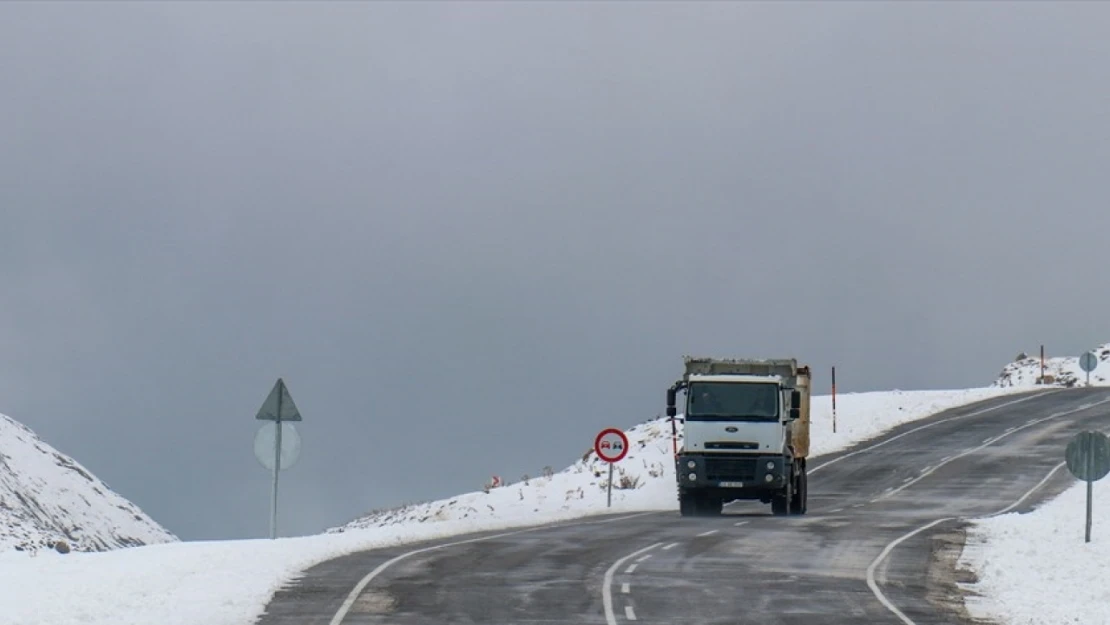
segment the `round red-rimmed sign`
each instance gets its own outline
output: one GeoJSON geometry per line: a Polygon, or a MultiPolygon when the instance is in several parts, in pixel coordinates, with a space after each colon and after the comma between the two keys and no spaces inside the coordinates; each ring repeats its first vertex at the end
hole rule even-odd
{"type": "Polygon", "coordinates": [[[621,430],[614,428],[607,428],[599,433],[595,439],[594,446],[595,453],[603,460],[612,463],[617,462],[624,458],[628,451],[628,440],[625,434],[621,430]]]}

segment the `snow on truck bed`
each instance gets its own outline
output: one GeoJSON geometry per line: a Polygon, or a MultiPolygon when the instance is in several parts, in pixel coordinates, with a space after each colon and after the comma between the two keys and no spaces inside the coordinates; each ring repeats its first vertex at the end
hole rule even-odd
{"type": "MultiPolygon", "coordinates": [[[[360,550],[402,544],[484,530],[498,530],[609,513],[677,509],[671,451],[671,424],[663,417],[627,428],[631,449],[615,474],[612,509],[606,509],[605,488],[608,467],[585,449],[591,445],[593,432],[583,432],[583,456],[561,471],[439,501],[374,513],[320,535],[295,538],[171,543],[132,548],[105,553],[61,555],[45,551],[34,557],[17,552],[0,553],[0,625],[197,625],[247,625],[260,615],[272,594],[304,569],[330,558],[360,550]]],[[[837,397],[837,433],[832,433],[831,396],[815,396],[812,401],[812,448],[814,455],[832,452],[872,437],[893,427],[959,405],[1021,391],[1011,386],[965,390],[901,391],[844,394],[837,397]]]]}

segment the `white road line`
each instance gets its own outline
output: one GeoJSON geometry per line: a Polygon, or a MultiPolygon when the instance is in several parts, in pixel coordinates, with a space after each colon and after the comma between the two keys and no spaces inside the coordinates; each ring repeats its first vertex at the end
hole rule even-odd
{"type": "Polygon", "coordinates": [[[830,513],[838,513],[843,511],[843,508],[836,508],[838,509],[831,510],[830,513]]]}
{"type": "Polygon", "coordinates": [[[638,566],[638,564],[633,563],[635,564],[631,564],[625,571],[625,574],[630,574],[634,573],[634,572],[638,566]]]}
{"type": "Polygon", "coordinates": [[[886,493],[872,500],[872,503],[893,496],[924,479],[949,462],[962,458],[978,451],[1004,438],[1037,424],[1053,419],[1081,412],[1106,403],[1110,403],[1110,397],[1098,402],[1083,405],[1077,408],[1052,414],[1032,421],[996,437],[990,439],[978,446],[951,457],[948,461],[934,466],[923,472],[917,477],[886,493]]]}
{"type": "Polygon", "coordinates": [[[630,592],[630,583],[623,583],[622,585],[621,592],[624,594],[629,594],[630,592]]]}
{"type": "Polygon", "coordinates": [[[637,563],[642,562],[652,557],[652,554],[649,553],[641,556],[635,560],[637,563]]]}
{"type": "Polygon", "coordinates": [[[1015,508],[1031,495],[1038,490],[1053,477],[1058,470],[1066,466],[1066,462],[1061,462],[1054,467],[1041,481],[1024,494],[1017,500],[1005,508],[987,517],[998,516],[1004,514],[1015,508]]]}
{"type": "Polygon", "coordinates": [[[454,542],[441,544],[418,549],[401,554],[381,564],[361,579],[351,591],[330,621],[328,625],[340,625],[365,587],[388,568],[398,562],[412,556],[449,547],[486,541],[504,537],[552,529],[557,527],[576,526],[600,524],[629,519],[656,513],[646,512],[598,521],[590,521],[565,525],[547,525],[454,542]]]}
{"type": "Polygon", "coordinates": [[[663,547],[662,546],[662,550],[669,550],[679,545],[680,543],[675,542],[677,543],[671,543],[663,547]]]}
{"type": "Polygon", "coordinates": [[[592,521],[581,523],[570,523],[571,526],[583,525],[604,524],[625,520],[642,516],[660,514],[657,512],[642,512],[639,513],[608,519],[596,521],[592,521]]]}
{"type": "Polygon", "coordinates": [[[626,618],[631,621],[637,620],[635,613],[632,606],[625,606],[625,612],[626,618]]]}
{"type": "Polygon", "coordinates": [[[613,602],[611,588],[614,574],[619,567],[626,561],[649,551],[661,545],[663,543],[656,543],[636,551],[619,559],[611,565],[604,575],[602,592],[603,596],[603,609],[607,625],[617,625],[617,620],[613,610],[613,602]]]}
{"type": "Polygon", "coordinates": [[[699,534],[696,536],[701,537],[703,537],[712,535],[718,532],[720,530],[711,530],[699,534]]]}
{"type": "Polygon", "coordinates": [[[1059,389],[1045,392],[1037,392],[1013,401],[1007,402],[986,408],[964,415],[956,416],[926,424],[885,440],[881,442],[841,456],[808,470],[808,474],[812,474],[820,470],[843,460],[885,445],[898,439],[931,427],[956,420],[969,418],[1004,408],[1009,406],[1053,393],[1060,392],[1059,389]]]}
{"type": "Polygon", "coordinates": [[[906,625],[917,625],[910,619],[885,597],[875,580],[875,570],[896,546],[905,540],[917,534],[943,522],[951,520],[955,517],[947,517],[932,522],[904,535],[888,544],[874,561],[869,566],[866,572],[866,578],[867,584],[881,604],[894,614],[906,625]]]}
{"type": "MultiPolygon", "coordinates": [[[[901,620],[904,625],[917,625],[914,621],[901,612],[883,593],[875,578],[875,572],[880,565],[899,544],[909,538],[944,522],[956,519],[956,517],[947,517],[936,520],[916,529],[889,543],[867,569],[866,578],[867,584],[880,603],[901,620]]],[[[987,518],[1007,513],[1018,506],[1050,480],[1057,471],[1067,464],[1059,463],[1039,482],[1027,491],[1018,499],[1006,507],[994,513],[981,518],[987,518]]]]}
{"type": "Polygon", "coordinates": [[[738,526],[736,527],[742,526],[748,523],[748,521],[741,521],[743,522],[738,522],[734,523],[734,526],[738,526]]]}

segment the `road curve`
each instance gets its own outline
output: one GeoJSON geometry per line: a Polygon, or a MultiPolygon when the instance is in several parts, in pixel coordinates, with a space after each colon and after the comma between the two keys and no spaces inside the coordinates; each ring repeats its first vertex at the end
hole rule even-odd
{"type": "Polygon", "coordinates": [[[1110,390],[1068,389],[1017,395],[980,402],[899,427],[884,436],[811,462],[809,514],[798,517],[772,517],[768,506],[746,502],[728,505],[720,518],[682,518],[675,512],[605,517],[513,531],[487,533],[345,556],[313,567],[296,584],[275,594],[259,625],[594,624],[830,624],[885,623],[905,625],[971,623],[963,609],[954,564],[961,548],[963,519],[1028,508],[1072,483],[1069,474],[1059,468],[1067,440],[1083,428],[1110,428],[1110,390]]]}

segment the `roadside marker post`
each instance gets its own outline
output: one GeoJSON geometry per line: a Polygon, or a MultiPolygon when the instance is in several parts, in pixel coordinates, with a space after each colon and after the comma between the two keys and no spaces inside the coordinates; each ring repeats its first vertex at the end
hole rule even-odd
{"type": "Polygon", "coordinates": [[[595,437],[594,450],[598,457],[609,464],[609,476],[607,488],[607,507],[611,507],[611,498],[614,464],[624,458],[628,451],[628,440],[626,435],[620,430],[616,428],[606,428],[595,437]]]}

